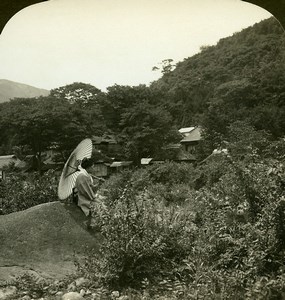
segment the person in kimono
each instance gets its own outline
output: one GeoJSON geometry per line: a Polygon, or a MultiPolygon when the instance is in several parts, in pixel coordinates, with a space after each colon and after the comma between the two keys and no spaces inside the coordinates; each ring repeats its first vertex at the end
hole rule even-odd
{"type": "Polygon", "coordinates": [[[96,201],[96,193],[98,189],[99,185],[99,180],[95,179],[88,173],[92,167],[93,165],[93,160],[90,158],[84,158],[81,163],[81,165],[77,168],[79,169],[79,173],[77,177],[75,185],[77,192],[78,201],[77,203],[78,205],[86,216],[91,220],[91,216],[90,209],[91,204],[96,201]]]}

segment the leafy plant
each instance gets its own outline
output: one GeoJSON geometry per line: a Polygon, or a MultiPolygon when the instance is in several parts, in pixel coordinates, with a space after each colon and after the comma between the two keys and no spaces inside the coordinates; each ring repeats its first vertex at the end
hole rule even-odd
{"type": "Polygon", "coordinates": [[[1,194],[0,198],[1,204],[1,213],[6,214],[26,209],[39,204],[58,200],[57,193],[58,176],[52,171],[48,171],[48,172],[41,176],[37,173],[28,174],[16,173],[12,173],[8,174],[6,180],[1,182],[1,194]]]}
{"type": "Polygon", "coordinates": [[[138,192],[135,188],[136,184],[132,185],[134,178],[132,177],[121,192],[118,198],[114,199],[112,203],[108,200],[104,202],[109,206],[98,207],[97,204],[94,208],[95,220],[100,229],[104,239],[101,249],[101,256],[94,253],[89,255],[84,266],[81,268],[84,273],[102,280],[104,283],[113,287],[120,288],[127,286],[139,287],[141,282],[145,278],[152,280],[156,280],[162,276],[166,276],[174,278],[178,275],[179,265],[185,257],[189,254],[195,233],[195,226],[192,222],[194,216],[186,206],[177,207],[176,205],[170,205],[166,206],[164,201],[155,197],[153,190],[150,194],[147,188],[138,192]]]}

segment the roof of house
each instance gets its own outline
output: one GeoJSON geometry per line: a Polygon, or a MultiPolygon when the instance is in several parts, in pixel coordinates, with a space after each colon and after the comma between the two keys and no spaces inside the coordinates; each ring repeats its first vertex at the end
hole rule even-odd
{"type": "Polygon", "coordinates": [[[4,166],[8,166],[11,163],[15,163],[19,161],[15,155],[7,155],[3,156],[0,156],[0,168],[1,170],[4,166]]]}
{"type": "Polygon", "coordinates": [[[201,127],[198,126],[196,127],[180,141],[182,143],[193,142],[201,140],[201,127]]]}
{"type": "Polygon", "coordinates": [[[166,150],[173,149],[179,149],[181,146],[182,145],[178,143],[176,144],[172,143],[174,144],[169,144],[161,148],[166,150]]]}
{"type": "Polygon", "coordinates": [[[193,127],[187,127],[179,129],[179,132],[182,134],[190,133],[194,128],[195,130],[195,126],[191,126],[193,127]]]}
{"type": "Polygon", "coordinates": [[[94,145],[107,144],[117,144],[117,143],[114,137],[110,135],[107,135],[102,137],[98,136],[93,136],[92,138],[92,142],[94,145]]]}
{"type": "Polygon", "coordinates": [[[114,162],[109,166],[112,167],[119,167],[128,166],[132,164],[132,161],[122,161],[118,162],[114,162]]]}
{"type": "Polygon", "coordinates": [[[64,162],[58,162],[54,161],[51,157],[49,157],[43,161],[44,164],[49,165],[64,165],[64,162]]]}
{"type": "Polygon", "coordinates": [[[141,165],[146,165],[150,164],[150,162],[154,159],[152,158],[141,158],[141,165]]]}

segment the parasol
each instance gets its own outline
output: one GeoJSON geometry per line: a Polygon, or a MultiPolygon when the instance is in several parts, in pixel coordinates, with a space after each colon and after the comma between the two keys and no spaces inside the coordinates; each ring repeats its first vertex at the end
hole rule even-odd
{"type": "Polygon", "coordinates": [[[92,154],[92,143],[91,139],[83,139],[78,145],[71,154],[68,159],[64,166],[60,179],[58,187],[58,195],[59,199],[63,200],[70,196],[72,193],[73,189],[75,185],[76,179],[79,173],[78,167],[83,158],[90,158],[92,154]]]}

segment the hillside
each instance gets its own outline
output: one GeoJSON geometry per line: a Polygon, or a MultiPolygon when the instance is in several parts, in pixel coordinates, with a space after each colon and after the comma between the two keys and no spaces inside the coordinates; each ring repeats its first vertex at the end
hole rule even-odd
{"type": "Polygon", "coordinates": [[[86,246],[94,248],[98,247],[98,237],[90,235],[84,228],[83,224],[85,217],[77,207],[70,205],[64,205],[59,202],[52,202],[50,203],[38,205],[27,210],[0,216],[0,282],[7,279],[11,276],[19,274],[25,271],[31,271],[45,277],[54,277],[59,278],[71,273],[75,270],[73,254],[81,255],[86,246]]]}
{"type": "Polygon", "coordinates": [[[202,46],[199,54],[186,58],[177,64],[173,70],[171,65],[160,68],[163,74],[161,78],[150,85],[128,86],[115,85],[107,88],[107,92],[101,92],[95,87],[82,83],[74,83],[51,91],[50,96],[37,99],[19,99],[1,104],[0,115],[0,151],[3,155],[12,153],[14,146],[24,146],[27,151],[33,151],[35,155],[42,152],[56,144],[64,153],[70,153],[79,142],[87,136],[96,136],[111,135],[115,137],[121,148],[120,152],[115,150],[109,156],[139,164],[142,157],[150,157],[169,158],[167,151],[163,151],[169,144],[178,143],[181,137],[177,133],[179,128],[200,125],[205,129],[208,145],[203,156],[205,157],[225,141],[230,125],[236,122],[247,123],[255,129],[267,131],[275,139],[285,136],[285,37],[283,29],[273,17],[220,40],[215,46],[202,46]]]}
{"type": "Polygon", "coordinates": [[[5,102],[11,99],[20,97],[21,98],[27,98],[34,97],[45,96],[49,95],[49,91],[44,89],[40,89],[32,86],[4,79],[0,79],[0,103],[5,102]]]}
{"type": "Polygon", "coordinates": [[[274,18],[269,18],[219,41],[216,46],[201,46],[201,52],[178,63],[173,71],[166,72],[161,79],[151,84],[153,88],[166,91],[164,99],[178,127],[189,126],[193,124],[202,123],[206,127],[221,133],[232,122],[238,120],[247,120],[258,129],[264,129],[269,131],[275,136],[284,136],[284,129],[285,109],[284,105],[285,87],[285,37],[283,29],[274,18]]]}

